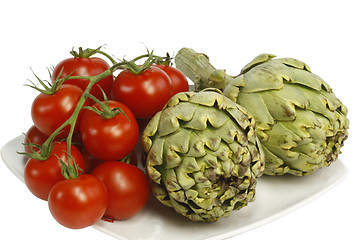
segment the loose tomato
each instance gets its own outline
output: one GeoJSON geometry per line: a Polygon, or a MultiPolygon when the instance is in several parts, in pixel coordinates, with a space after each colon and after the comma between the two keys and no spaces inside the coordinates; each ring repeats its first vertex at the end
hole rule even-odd
{"type": "MultiPolygon", "coordinates": [[[[139,130],[136,119],[128,107],[119,102],[113,101],[108,102],[110,109],[121,108],[127,117],[127,118],[121,113],[109,119],[104,119],[98,114],[90,110],[86,110],[82,119],[80,127],[80,132],[83,144],[90,154],[99,159],[105,161],[119,160],[128,155],[132,152],[136,145],[139,137],[139,130]]],[[[96,102],[93,106],[100,110],[99,106],[96,102]]]]}
{"type": "Polygon", "coordinates": [[[123,103],[130,108],[130,109],[134,114],[136,118],[152,118],[157,112],[161,110],[172,95],[172,90],[170,78],[166,73],[157,67],[152,66],[140,74],[135,74],[127,70],[125,70],[119,73],[115,80],[113,90],[115,100],[123,103]]]}
{"type": "MultiPolygon", "coordinates": [[[[76,57],[72,58],[69,58],[62,61],[55,67],[52,76],[52,82],[58,77],[63,78],[71,74],[71,76],[92,76],[97,75],[107,70],[109,66],[106,61],[100,58],[94,57],[76,57]],[[62,70],[61,76],[59,75],[62,70]]],[[[93,86],[90,92],[90,94],[94,95],[97,99],[103,100],[103,95],[101,89],[105,92],[106,95],[109,95],[114,81],[113,75],[112,74],[102,79],[93,86]]],[[[85,90],[89,82],[87,79],[69,79],[64,82],[64,84],[72,84],[78,86],[82,89],[85,90]]]]}
{"type": "Polygon", "coordinates": [[[132,165],[117,161],[110,161],[99,165],[93,170],[92,174],[100,179],[105,185],[107,189],[109,197],[107,207],[105,212],[105,216],[114,219],[120,220],[129,218],[137,213],[142,209],[143,209],[148,199],[149,193],[149,183],[145,174],[138,168],[132,165]]]}
{"type": "MultiPolygon", "coordinates": [[[[64,142],[55,142],[50,155],[47,160],[43,160],[43,161],[31,158],[27,162],[25,166],[24,173],[24,180],[26,185],[31,192],[36,196],[41,199],[46,200],[48,199],[48,195],[52,187],[58,182],[64,179],[64,178],[61,172],[61,165],[58,160],[61,159],[66,165],[68,164],[67,149],[67,144],[64,142]]],[[[75,147],[71,145],[71,155],[76,165],[81,169],[85,169],[85,165],[84,160],[79,150],[75,147]]]]}
{"type": "Polygon", "coordinates": [[[40,149],[36,147],[32,147],[26,144],[32,143],[33,144],[37,144],[42,145],[47,139],[49,137],[45,135],[37,129],[35,125],[32,125],[28,130],[25,136],[24,144],[25,144],[24,148],[26,153],[31,153],[32,151],[36,152],[40,149]]]}
{"type": "Polygon", "coordinates": [[[61,224],[66,227],[73,229],[78,229],[87,227],[92,225],[101,219],[106,209],[108,200],[107,190],[104,184],[95,176],[87,174],[81,174],[77,179],[64,180],[57,183],[52,189],[49,195],[48,204],[52,216],[61,224]]]}
{"type": "MultiPolygon", "coordinates": [[[[63,85],[54,93],[49,95],[48,94],[40,93],[34,100],[32,104],[31,113],[32,119],[36,127],[45,135],[49,136],[59,127],[72,115],[83,92],[79,87],[72,85],[63,85]]],[[[69,132],[71,126],[66,126],[63,130],[58,136],[58,139],[65,137],[69,132]]],[[[79,131],[79,124],[83,111],[81,111],[79,115],[77,123],[74,131],[77,132],[79,131]]],[[[87,99],[83,105],[89,105],[89,100],[87,99]]]]}
{"type": "Polygon", "coordinates": [[[172,86],[173,94],[174,95],[180,92],[185,92],[189,91],[189,87],[187,79],[185,75],[178,69],[168,65],[162,65],[160,64],[155,66],[163,70],[169,77],[171,81],[172,86]]]}

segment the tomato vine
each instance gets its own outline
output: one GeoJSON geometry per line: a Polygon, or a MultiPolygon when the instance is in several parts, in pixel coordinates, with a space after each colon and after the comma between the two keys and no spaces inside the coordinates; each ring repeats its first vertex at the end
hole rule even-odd
{"type": "MultiPolygon", "coordinates": [[[[54,139],[58,136],[65,127],[70,126],[69,132],[66,138],[68,159],[68,165],[66,170],[67,172],[71,171],[77,172],[76,166],[73,166],[71,154],[71,146],[76,122],[87,98],[91,98],[90,91],[97,82],[104,78],[109,76],[119,69],[128,69],[135,74],[139,74],[146,70],[154,63],[160,59],[165,59],[166,57],[155,56],[152,52],[147,51],[147,54],[139,56],[130,61],[124,59],[118,62],[107,53],[100,50],[101,47],[94,49],[88,48],[84,50],[80,47],[78,52],[72,50],[70,53],[75,57],[89,57],[95,54],[101,54],[110,60],[113,65],[101,73],[93,76],[72,76],[71,74],[63,78],[57,77],[53,85],[47,85],[34,74],[44,89],[44,90],[39,89],[33,82],[29,86],[46,94],[53,94],[61,85],[64,81],[74,79],[87,79],[89,82],[78,102],[75,109],[70,117],[53,132],[45,141],[41,146],[36,146],[41,148],[40,153],[33,151],[29,153],[27,152],[18,152],[19,154],[23,154],[35,159],[41,160],[45,160],[49,157],[53,144],[54,139]],[[147,58],[141,66],[137,65],[136,61],[144,58],[147,58]]],[[[117,111],[122,112],[118,108],[117,111]]],[[[27,145],[31,146],[31,142],[27,145]]]]}

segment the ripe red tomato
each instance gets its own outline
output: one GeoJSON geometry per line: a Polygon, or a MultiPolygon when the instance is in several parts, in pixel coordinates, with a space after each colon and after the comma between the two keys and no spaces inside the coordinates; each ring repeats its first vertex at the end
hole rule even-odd
{"type": "MultiPolygon", "coordinates": [[[[64,178],[61,172],[61,165],[58,159],[61,159],[66,165],[68,164],[67,151],[67,144],[64,142],[55,142],[54,146],[48,159],[43,161],[35,159],[30,158],[27,162],[25,166],[24,173],[24,180],[26,185],[31,192],[36,196],[41,199],[46,200],[48,199],[48,195],[52,187],[58,182],[65,179],[64,178]]],[[[85,165],[84,160],[79,150],[75,147],[71,145],[71,154],[77,166],[82,169],[85,169],[85,165]]]]}
{"type": "Polygon", "coordinates": [[[145,174],[138,168],[132,165],[117,161],[110,161],[99,165],[93,170],[92,174],[101,180],[105,185],[107,189],[109,197],[105,216],[113,219],[120,220],[129,218],[137,213],[144,208],[149,196],[149,183],[145,174]]]}
{"type": "Polygon", "coordinates": [[[162,65],[160,64],[155,66],[163,70],[169,77],[171,81],[172,85],[173,95],[174,95],[180,92],[185,92],[189,91],[189,87],[187,79],[185,75],[178,69],[168,65],[162,65]]]}
{"type": "Polygon", "coordinates": [[[54,218],[61,224],[66,227],[73,229],[78,229],[87,227],[92,225],[101,219],[106,209],[108,199],[107,190],[103,183],[95,176],[87,174],[83,174],[76,179],[64,180],[57,183],[52,189],[49,195],[48,204],[50,211],[54,218]]]}
{"type": "MultiPolygon", "coordinates": [[[[108,101],[110,109],[118,107],[122,109],[127,117],[127,118],[121,113],[109,119],[103,119],[99,114],[87,109],[83,116],[80,127],[80,132],[83,144],[90,154],[99,159],[105,161],[119,160],[132,152],[136,145],[139,137],[139,130],[136,119],[128,107],[119,102],[113,101],[108,101]]],[[[100,110],[99,106],[97,103],[93,105],[100,110]]]]}
{"type": "MultiPolygon", "coordinates": [[[[47,140],[48,136],[45,135],[38,130],[35,125],[32,125],[28,130],[25,137],[24,144],[32,143],[41,145],[47,140]]],[[[32,152],[31,148],[28,144],[24,146],[25,152],[30,153],[32,152]]],[[[40,149],[36,147],[33,147],[33,151],[36,152],[40,149]]]]}
{"type": "Polygon", "coordinates": [[[115,100],[123,103],[130,108],[130,109],[134,114],[136,118],[152,118],[157,112],[161,110],[172,95],[172,88],[170,79],[166,73],[157,67],[152,66],[140,74],[137,75],[127,70],[122,71],[115,79],[113,90],[115,100]]]}
{"type": "MultiPolygon", "coordinates": [[[[44,134],[48,136],[50,135],[59,127],[71,116],[74,111],[79,100],[83,92],[79,87],[72,85],[65,85],[63,84],[55,93],[50,95],[41,93],[35,98],[32,104],[31,113],[32,119],[36,127],[44,134]]],[[[66,126],[63,130],[58,136],[58,139],[66,137],[70,130],[70,126],[66,126]]],[[[77,123],[74,131],[75,133],[79,131],[79,124],[83,111],[81,111],[79,115],[77,123]]],[[[84,105],[89,105],[89,100],[87,99],[84,105]]]]}
{"type": "MultiPolygon", "coordinates": [[[[63,71],[59,78],[63,78],[71,74],[71,76],[92,76],[97,75],[107,70],[109,66],[106,61],[100,58],[94,57],[87,58],[77,57],[69,58],[62,61],[55,67],[52,76],[52,81],[54,81],[58,76],[61,70],[63,71]]],[[[91,88],[90,94],[94,95],[97,99],[103,100],[103,94],[98,86],[102,87],[101,88],[106,94],[108,96],[112,88],[114,79],[112,74],[102,79],[95,85],[91,88]]],[[[64,84],[71,84],[79,86],[81,89],[85,90],[89,82],[87,79],[69,79],[64,82],[64,84]]]]}

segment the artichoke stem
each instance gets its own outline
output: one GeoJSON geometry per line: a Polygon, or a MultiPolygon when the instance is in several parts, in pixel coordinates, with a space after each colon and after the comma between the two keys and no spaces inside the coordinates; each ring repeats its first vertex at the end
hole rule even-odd
{"type": "Polygon", "coordinates": [[[195,86],[195,91],[199,91],[206,88],[217,88],[223,90],[230,81],[234,78],[228,75],[227,75],[225,70],[219,70],[210,64],[208,56],[202,53],[196,53],[193,49],[187,48],[183,48],[175,55],[175,61],[176,67],[186,75],[190,80],[194,82],[195,86]]]}

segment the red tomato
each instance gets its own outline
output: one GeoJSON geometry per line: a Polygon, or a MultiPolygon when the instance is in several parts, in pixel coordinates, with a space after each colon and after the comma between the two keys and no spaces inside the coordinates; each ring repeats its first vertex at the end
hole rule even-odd
{"type": "Polygon", "coordinates": [[[136,75],[127,70],[122,71],[115,79],[113,91],[115,100],[123,103],[130,108],[130,109],[134,114],[136,118],[152,118],[157,112],[161,110],[172,95],[172,88],[170,79],[165,72],[158,68],[151,65],[151,67],[140,74],[136,75]]]}
{"type": "MultiPolygon", "coordinates": [[[[66,165],[68,164],[67,151],[67,144],[64,142],[55,142],[54,146],[48,159],[43,161],[37,160],[32,158],[28,160],[25,166],[24,173],[24,180],[26,185],[31,192],[36,196],[41,199],[46,200],[48,199],[48,195],[52,187],[58,182],[65,179],[64,178],[61,172],[61,165],[58,159],[61,159],[66,165]]],[[[85,169],[85,165],[84,160],[79,150],[73,146],[71,146],[71,154],[77,166],[82,169],[85,169]]]]}
{"type": "MultiPolygon", "coordinates": [[[[28,130],[25,137],[24,144],[32,143],[41,145],[47,140],[48,136],[45,135],[38,130],[35,125],[32,125],[28,130]]],[[[29,145],[25,145],[24,148],[26,153],[31,153],[32,151],[31,147],[29,145]]],[[[36,152],[40,149],[36,147],[33,147],[33,151],[36,152]]]]}
{"type": "Polygon", "coordinates": [[[120,220],[129,218],[137,213],[144,208],[149,196],[149,183],[145,174],[138,168],[132,165],[117,161],[109,161],[111,162],[106,162],[98,166],[93,170],[92,174],[101,180],[105,185],[107,189],[109,197],[105,216],[114,219],[120,220]]]}
{"type": "Polygon", "coordinates": [[[185,75],[178,69],[168,65],[162,65],[160,64],[155,66],[163,70],[169,77],[171,81],[172,85],[173,95],[174,95],[180,92],[185,92],[189,91],[189,87],[187,79],[185,75]]]}
{"type": "MultiPolygon", "coordinates": [[[[55,67],[52,76],[52,82],[56,79],[63,67],[63,71],[59,78],[63,78],[71,74],[71,76],[92,76],[97,75],[107,70],[109,66],[106,61],[100,58],[95,57],[85,58],[77,57],[69,58],[62,61],[55,67]]],[[[102,79],[95,85],[91,88],[90,94],[94,95],[97,99],[103,100],[103,95],[99,87],[105,92],[107,96],[111,91],[114,79],[112,74],[102,79]]],[[[73,84],[79,86],[84,91],[87,86],[89,82],[87,79],[69,79],[64,82],[64,84],[73,84]]]]}
{"type": "MultiPolygon", "coordinates": [[[[79,87],[72,85],[62,85],[55,93],[50,95],[41,93],[35,98],[32,104],[31,113],[32,119],[36,127],[44,134],[48,136],[50,135],[59,127],[71,116],[74,111],[79,100],[83,92],[79,87]]],[[[58,139],[66,137],[70,130],[70,126],[66,126],[63,130],[58,136],[58,139]]],[[[74,132],[79,132],[79,124],[83,111],[81,111],[79,115],[77,123],[74,132]]],[[[89,100],[87,99],[84,105],[89,105],[89,100]]]]}
{"type": "MultiPolygon", "coordinates": [[[[139,130],[136,119],[128,107],[119,102],[113,101],[108,101],[110,109],[118,107],[122,109],[127,117],[127,118],[121,113],[109,119],[104,119],[98,114],[90,110],[85,112],[81,122],[80,131],[83,144],[90,154],[99,159],[105,161],[119,160],[132,152],[136,145],[139,137],[139,130]]],[[[100,110],[99,104],[94,104],[95,107],[100,110]]]]}
{"type": "Polygon", "coordinates": [[[92,225],[101,219],[106,209],[108,198],[106,187],[104,185],[99,179],[92,175],[87,174],[83,174],[76,179],[64,180],[57,183],[52,189],[49,195],[48,204],[50,211],[54,218],[61,224],[66,227],[73,229],[78,229],[87,227],[92,225]]]}

